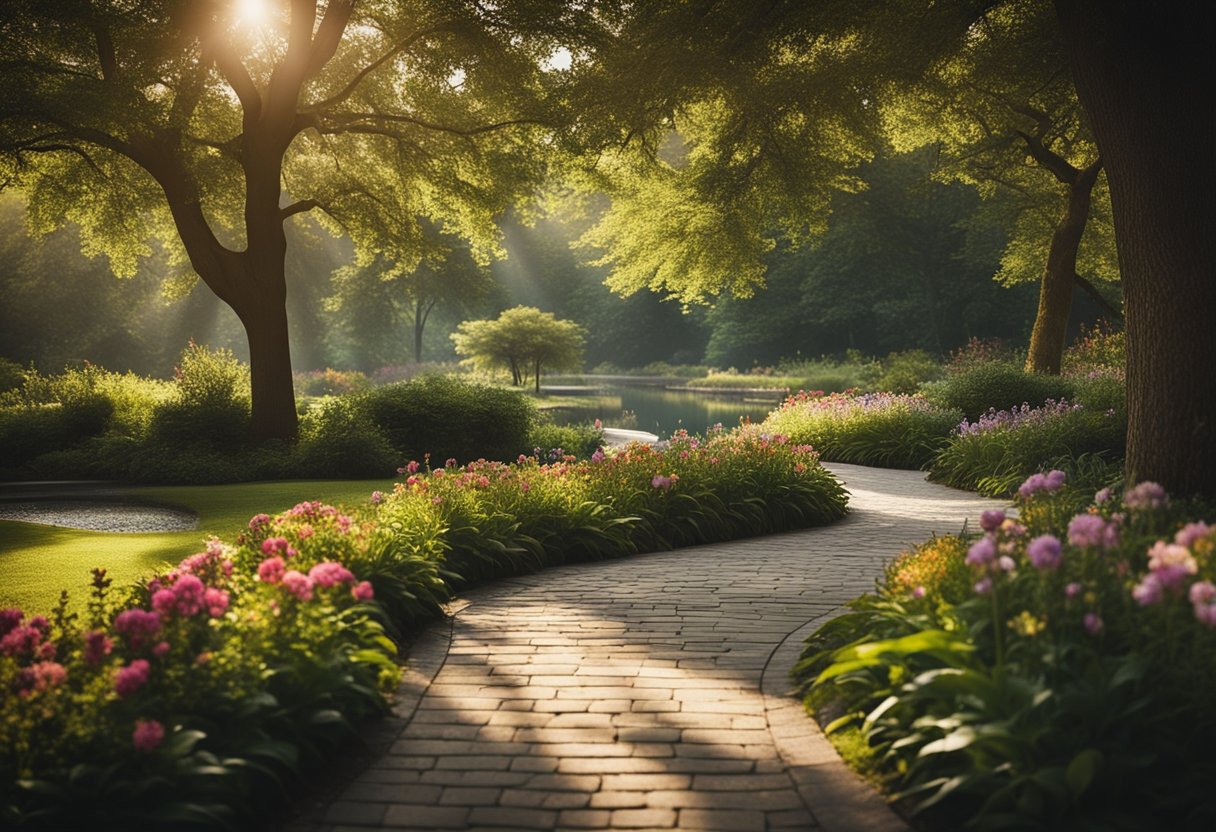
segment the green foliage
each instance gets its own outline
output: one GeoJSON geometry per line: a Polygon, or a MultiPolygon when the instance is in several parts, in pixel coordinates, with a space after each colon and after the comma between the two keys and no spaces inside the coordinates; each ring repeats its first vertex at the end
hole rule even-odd
{"type": "Polygon", "coordinates": [[[1206,524],[1184,526],[1186,510],[1168,509],[1161,489],[1149,484],[1079,513],[1076,485],[1045,477],[1027,483],[1016,520],[994,510],[980,519],[986,538],[977,542],[958,536],[936,539],[907,552],[890,567],[877,595],[856,600],[850,612],[813,633],[794,673],[818,713],[844,714],[827,729],[860,729],[895,798],[932,828],[1201,830],[1216,819],[1212,762],[1200,751],[1216,734],[1210,703],[1216,684],[1207,656],[1216,645],[1216,616],[1211,616],[1216,539],[1206,524]]]}
{"type": "Polygon", "coordinates": [[[1090,328],[1082,327],[1080,335],[1065,351],[1062,364],[1062,372],[1070,377],[1077,378],[1093,375],[1110,375],[1122,377],[1127,362],[1126,353],[1126,333],[1121,330],[1116,330],[1107,324],[1100,323],[1090,328]]]}
{"type": "Polygon", "coordinates": [[[505,311],[495,320],[464,321],[452,336],[458,354],[465,356],[463,363],[484,370],[505,369],[509,371],[514,385],[521,386],[532,376],[539,391],[542,367],[553,371],[582,370],[582,350],[585,334],[583,328],[572,322],[556,319],[554,315],[535,308],[519,306],[505,311]]]}
{"type": "Polygon", "coordinates": [[[397,455],[399,465],[408,460],[429,458],[436,461],[454,458],[461,461],[512,458],[528,445],[529,434],[537,419],[535,407],[527,397],[515,391],[470,383],[456,378],[441,376],[425,376],[410,382],[387,385],[373,389],[359,398],[357,407],[388,440],[397,455]]]}
{"type": "Polygon", "coordinates": [[[371,387],[371,380],[364,374],[357,371],[340,371],[328,368],[323,371],[316,371],[295,374],[295,389],[298,395],[311,396],[337,396],[363,392],[371,387]]]}
{"type": "Polygon", "coordinates": [[[766,419],[762,426],[765,430],[789,437],[791,441],[811,446],[826,460],[895,468],[920,468],[925,466],[946,443],[961,415],[956,411],[943,409],[918,396],[883,394],[828,394],[817,393],[800,393],[790,397],[766,419]]]}
{"type": "Polygon", "coordinates": [[[958,373],[952,373],[942,380],[926,384],[921,390],[927,398],[943,407],[962,411],[968,419],[978,419],[991,409],[1006,410],[1026,404],[1037,406],[1049,400],[1060,400],[1072,398],[1075,388],[1071,380],[1060,377],[1025,372],[1022,368],[1012,363],[998,362],[982,362],[958,373]]]}
{"type": "MultiPolygon", "coordinates": [[[[352,722],[386,709],[386,696],[396,684],[395,647],[385,636],[378,608],[368,603],[373,590],[342,564],[376,560],[378,543],[333,508],[313,502],[273,519],[261,515],[234,548],[213,539],[203,551],[134,590],[116,591],[103,570],[95,570],[92,596],[84,613],[67,613],[66,599],[49,619],[6,610],[3,633],[24,632],[28,640],[0,656],[0,684],[21,694],[6,697],[0,707],[0,735],[7,753],[0,760],[0,785],[6,826],[35,829],[147,826],[158,828],[248,828],[264,826],[305,771],[327,760],[335,747],[352,736],[352,722]],[[270,573],[258,567],[267,555],[291,546],[293,572],[270,573]]],[[[427,598],[432,614],[438,600],[427,598]]]]}
{"type": "Polygon", "coordinates": [[[249,368],[235,358],[230,350],[221,349],[213,350],[191,342],[183,353],[176,374],[176,398],[158,405],[154,410],[149,428],[149,437],[152,442],[172,449],[193,448],[219,450],[246,445],[250,413],[249,368]]]}
{"type": "Polygon", "coordinates": [[[391,476],[400,464],[400,458],[385,434],[378,429],[364,409],[352,398],[332,398],[321,401],[301,419],[300,436],[292,466],[294,476],[357,478],[369,475],[391,476]]]}
{"type": "Polygon", "coordinates": [[[890,353],[882,362],[882,373],[872,386],[875,390],[899,394],[912,394],[918,392],[922,384],[942,378],[945,374],[945,370],[938,359],[924,350],[914,349],[896,353],[890,353]]]}
{"type": "Polygon", "coordinates": [[[558,425],[542,419],[533,427],[528,440],[530,447],[522,450],[526,454],[534,453],[543,458],[555,455],[559,457],[565,454],[571,455],[578,459],[587,459],[603,447],[603,430],[590,424],[574,425],[558,425]]]}
{"type": "Polygon", "coordinates": [[[6,358],[0,357],[0,394],[6,393],[20,387],[24,383],[25,369],[19,364],[6,358]]]}
{"type": "Polygon", "coordinates": [[[974,424],[965,421],[932,461],[928,478],[959,488],[976,491],[987,496],[1008,496],[1028,476],[1038,470],[1060,468],[1094,490],[1120,479],[1121,467],[1117,464],[1124,452],[1127,424],[1125,411],[1095,410],[1081,405],[1049,402],[1040,408],[1021,407],[987,414],[974,424]]]}

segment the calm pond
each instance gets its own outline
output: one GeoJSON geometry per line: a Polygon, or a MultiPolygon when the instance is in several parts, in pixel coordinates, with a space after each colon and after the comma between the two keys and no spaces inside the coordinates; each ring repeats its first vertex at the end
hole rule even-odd
{"type": "Polygon", "coordinates": [[[576,393],[577,404],[554,408],[550,411],[558,423],[586,423],[599,418],[605,427],[628,428],[651,432],[665,439],[674,431],[683,428],[692,433],[703,433],[717,422],[728,428],[736,426],[745,418],[755,422],[762,421],[784,398],[784,393],[738,395],[712,394],[672,390],[653,384],[645,385],[584,379],[583,384],[594,389],[554,386],[547,389],[566,398],[576,393]]]}

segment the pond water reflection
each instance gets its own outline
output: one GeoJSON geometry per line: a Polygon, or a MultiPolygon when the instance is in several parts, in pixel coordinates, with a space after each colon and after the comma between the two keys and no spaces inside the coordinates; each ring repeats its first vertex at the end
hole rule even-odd
{"type": "Polygon", "coordinates": [[[558,423],[584,423],[599,418],[606,427],[625,427],[651,432],[664,439],[677,429],[683,428],[693,433],[703,433],[714,424],[719,423],[730,429],[745,418],[755,422],[762,421],[779,403],[783,397],[775,393],[770,399],[758,400],[752,397],[732,396],[670,390],[655,386],[630,386],[600,383],[598,395],[588,397],[586,406],[561,407],[551,411],[558,423]],[[636,421],[627,415],[622,419],[622,413],[636,415],[636,421]]]}

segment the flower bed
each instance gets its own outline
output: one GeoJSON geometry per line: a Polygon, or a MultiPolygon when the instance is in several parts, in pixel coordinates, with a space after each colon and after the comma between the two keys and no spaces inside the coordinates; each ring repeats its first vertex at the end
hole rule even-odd
{"type": "Polygon", "coordinates": [[[250,825],[273,808],[302,767],[323,761],[326,750],[349,734],[351,721],[382,709],[397,675],[394,644],[385,633],[406,633],[438,615],[453,590],[472,581],[532,571],[548,564],[608,557],[830,522],[846,513],[846,493],[808,448],[750,427],[700,438],[680,432],[662,451],[635,444],[614,457],[598,452],[590,459],[521,457],[511,464],[482,461],[433,469],[412,461],[392,493],[377,493],[357,516],[311,501],[274,517],[258,514],[232,546],[215,540],[172,570],[130,590],[116,591],[99,569],[85,615],[69,614],[66,599],[49,618],[7,609],[0,614],[0,748],[0,803],[4,825],[52,829],[250,825]]]}
{"type": "Polygon", "coordinates": [[[765,429],[788,435],[792,440],[813,445],[825,461],[835,461],[894,468],[920,468],[927,464],[944,444],[961,416],[959,412],[942,408],[917,395],[882,393],[836,393],[825,395],[821,391],[809,392],[803,391],[787,399],[763,424],[765,429]]]}
{"type": "Polygon", "coordinates": [[[1077,403],[1049,400],[1038,408],[1026,404],[1006,410],[990,410],[974,421],[965,419],[958,425],[949,441],[933,460],[929,475],[930,480],[996,497],[1011,495],[1018,484],[1034,471],[1054,467],[1070,469],[1074,479],[1083,478],[1088,486],[1099,487],[1120,476],[1112,462],[1122,457],[1126,434],[1126,417],[1114,410],[1097,411],[1077,403]]]}
{"type": "Polygon", "coordinates": [[[813,634],[795,674],[804,683],[809,705],[835,720],[827,729],[860,731],[892,797],[934,829],[1211,829],[1216,821],[1216,768],[1207,752],[1216,738],[1210,703],[1216,692],[1216,670],[1210,661],[1216,638],[1216,530],[1171,506],[1162,488],[1143,482],[1116,499],[1105,489],[1087,509],[1074,514],[1077,499],[1062,470],[1033,476],[1019,487],[1017,518],[998,510],[983,512],[978,539],[939,538],[914,549],[893,562],[877,594],[854,601],[853,610],[813,634]]]}

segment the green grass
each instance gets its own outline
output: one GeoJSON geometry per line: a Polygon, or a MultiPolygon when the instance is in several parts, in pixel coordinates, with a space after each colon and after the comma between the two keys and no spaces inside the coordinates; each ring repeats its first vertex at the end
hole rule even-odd
{"type": "Polygon", "coordinates": [[[245,483],[232,485],[135,488],[129,491],[131,498],[188,509],[200,516],[198,529],[177,532],[122,534],[87,531],[12,521],[0,521],[0,606],[17,605],[27,610],[45,611],[55,603],[62,589],[69,589],[79,603],[88,585],[91,569],[103,565],[118,585],[130,583],[167,563],[173,563],[201,549],[201,543],[214,534],[230,541],[258,512],[275,513],[302,501],[317,499],[336,504],[357,504],[366,501],[373,490],[391,490],[392,480],[329,480],[245,483]]]}

